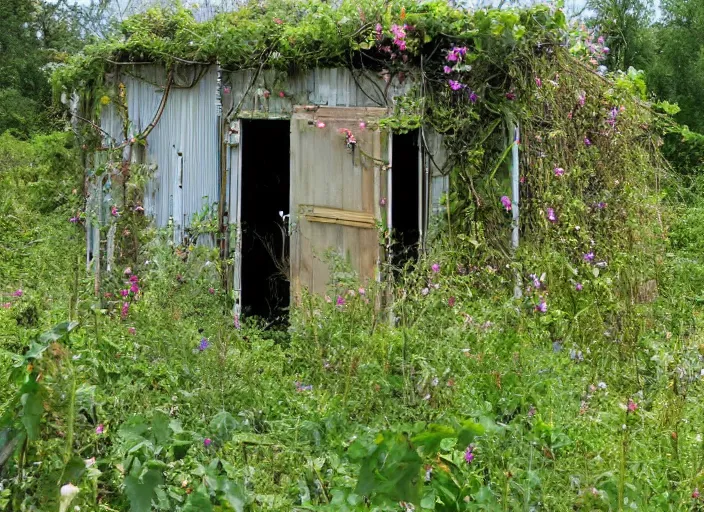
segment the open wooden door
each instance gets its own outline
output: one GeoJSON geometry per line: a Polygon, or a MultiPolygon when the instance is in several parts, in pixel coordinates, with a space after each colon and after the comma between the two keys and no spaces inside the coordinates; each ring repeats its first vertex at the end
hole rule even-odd
{"type": "Polygon", "coordinates": [[[303,289],[316,294],[324,294],[330,282],[329,262],[326,256],[331,249],[348,262],[362,280],[377,279],[381,253],[377,227],[381,217],[380,200],[383,196],[387,181],[381,176],[383,163],[386,158],[386,135],[370,127],[388,111],[383,108],[323,107],[296,107],[291,118],[290,163],[291,178],[290,209],[290,273],[293,304],[299,303],[303,289]],[[350,131],[356,142],[351,144],[346,130],[350,131]]]}

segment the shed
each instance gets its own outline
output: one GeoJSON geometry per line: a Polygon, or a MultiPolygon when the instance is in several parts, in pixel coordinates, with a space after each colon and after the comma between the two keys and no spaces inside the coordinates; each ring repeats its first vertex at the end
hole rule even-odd
{"type": "MultiPolygon", "coordinates": [[[[440,211],[441,196],[448,188],[446,160],[440,136],[429,130],[416,129],[402,133],[383,128],[379,121],[393,111],[395,101],[409,89],[411,80],[390,79],[376,72],[343,68],[314,68],[301,73],[256,69],[229,71],[218,65],[179,64],[168,73],[164,66],[153,64],[118,65],[104,80],[112,95],[123,95],[125,109],[116,101],[107,102],[99,115],[104,147],[125,145],[134,136],[149,130],[143,145],[122,157],[144,169],[143,202],[127,206],[142,209],[158,228],[171,228],[174,245],[201,243],[219,247],[221,256],[233,262],[227,284],[234,293],[236,309],[267,316],[288,306],[290,298],[299,301],[304,290],[324,295],[330,280],[330,265],[335,259],[344,261],[362,280],[382,280],[381,263],[387,260],[399,264],[424,246],[431,217],[440,211]]],[[[87,199],[102,220],[87,222],[87,264],[100,253],[100,227],[110,215],[112,181],[92,179],[87,199]]],[[[114,265],[114,232],[106,235],[108,268],[114,265]]],[[[91,166],[101,162],[99,154],[91,166]]]]}

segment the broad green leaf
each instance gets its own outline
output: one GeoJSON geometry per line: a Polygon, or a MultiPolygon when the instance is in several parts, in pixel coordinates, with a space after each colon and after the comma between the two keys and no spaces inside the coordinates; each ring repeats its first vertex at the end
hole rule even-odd
{"type": "Polygon", "coordinates": [[[47,343],[59,340],[72,331],[80,324],[74,321],[71,322],[67,321],[58,324],[53,327],[39,336],[39,341],[43,343],[47,343]]]}
{"type": "Polygon", "coordinates": [[[151,512],[152,508],[152,501],[156,494],[155,492],[158,486],[162,485],[163,481],[161,472],[153,469],[148,469],[140,478],[134,475],[130,475],[125,478],[125,492],[129,500],[131,512],[151,512]]]}
{"type": "Polygon", "coordinates": [[[181,512],[212,512],[213,510],[212,505],[208,496],[201,491],[197,491],[189,495],[190,496],[181,512]]]}
{"type": "Polygon", "coordinates": [[[214,416],[210,423],[210,430],[213,436],[221,442],[228,442],[232,437],[233,432],[239,428],[239,424],[235,418],[229,413],[225,411],[221,411],[214,416]]]}
{"type": "Polygon", "coordinates": [[[162,447],[166,445],[171,435],[169,424],[170,420],[168,415],[160,411],[156,411],[152,419],[152,435],[153,435],[157,445],[162,447]]]}
{"type": "Polygon", "coordinates": [[[43,407],[41,398],[39,395],[39,390],[38,388],[33,392],[23,394],[21,398],[22,408],[22,419],[21,421],[26,430],[28,438],[31,441],[38,439],[39,435],[40,423],[43,412],[43,407]]]}

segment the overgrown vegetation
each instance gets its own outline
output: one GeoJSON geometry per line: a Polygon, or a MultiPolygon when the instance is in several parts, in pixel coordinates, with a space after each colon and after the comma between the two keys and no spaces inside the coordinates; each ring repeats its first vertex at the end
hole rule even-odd
{"type": "MultiPolygon", "coordinates": [[[[546,7],[467,14],[440,3],[393,5],[345,3],[337,10],[327,4],[275,2],[197,24],[184,12],[155,11],[124,24],[126,37],[91,47],[57,75],[57,84],[81,84],[99,104],[100,78],[112,60],[214,60],[240,66],[365,65],[418,84],[385,122],[399,130],[415,124],[444,133],[452,163],[446,215],[430,252],[395,282],[394,326],[377,307],[378,285],[359,282],[336,260],[328,297],[308,297],[292,315],[289,333],[264,331],[256,320],[231,317],[217,253],[203,247],[172,248],[169,233],[147,231],[143,215],[121,216],[122,263],[98,287],[84,268],[80,177],[69,134],[23,141],[0,137],[1,276],[4,296],[0,317],[3,365],[9,368],[0,411],[0,506],[8,510],[303,510],[697,510],[702,507],[702,384],[701,291],[704,279],[700,248],[702,207],[699,178],[691,175],[682,187],[682,167],[670,171],[659,155],[659,132],[678,130],[658,108],[643,103],[643,80],[636,72],[602,76],[594,72],[605,52],[597,36],[569,28],[561,14],[546,7]],[[521,120],[521,240],[517,253],[508,245],[511,204],[505,166],[512,120],[521,120]]],[[[103,171],[117,177],[124,167],[116,165],[103,171]]],[[[140,188],[135,185],[124,200],[133,201],[140,188]]]]}

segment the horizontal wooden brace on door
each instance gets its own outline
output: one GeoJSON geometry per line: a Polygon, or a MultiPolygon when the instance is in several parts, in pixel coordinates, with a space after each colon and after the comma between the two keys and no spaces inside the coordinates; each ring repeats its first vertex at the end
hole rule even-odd
{"type": "Polygon", "coordinates": [[[310,205],[299,205],[299,212],[305,219],[311,222],[316,222],[341,225],[353,227],[372,229],[376,227],[377,222],[373,214],[360,211],[356,211],[310,205]]]}

